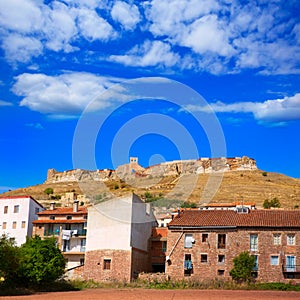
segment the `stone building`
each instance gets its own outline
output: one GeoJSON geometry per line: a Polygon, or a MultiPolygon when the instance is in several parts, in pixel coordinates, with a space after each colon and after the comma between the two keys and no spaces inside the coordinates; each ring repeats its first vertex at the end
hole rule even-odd
{"type": "Polygon", "coordinates": [[[150,255],[150,239],[153,226],[157,224],[150,205],[143,202],[140,198],[133,194],[123,197],[117,198],[88,207],[87,243],[86,246],[85,263],[82,277],[86,279],[91,279],[99,282],[104,281],[129,281],[137,277],[140,272],[147,272],[151,271],[150,255]]]}
{"type": "Polygon", "coordinates": [[[169,223],[168,228],[166,259],[166,273],[173,279],[192,278],[199,280],[221,278],[230,279],[230,271],[233,267],[233,259],[243,251],[247,251],[256,258],[256,265],[252,273],[253,277],[262,282],[287,282],[291,280],[300,283],[300,210],[252,210],[242,207],[235,210],[193,210],[181,212],[169,223]]]}
{"type": "Polygon", "coordinates": [[[38,220],[33,221],[33,235],[38,235],[42,237],[55,237],[57,240],[58,246],[62,252],[67,261],[66,269],[74,268],[84,264],[86,240],[87,209],[87,208],[78,205],[78,201],[74,201],[73,207],[56,208],[53,202],[49,209],[38,213],[38,220]]]}

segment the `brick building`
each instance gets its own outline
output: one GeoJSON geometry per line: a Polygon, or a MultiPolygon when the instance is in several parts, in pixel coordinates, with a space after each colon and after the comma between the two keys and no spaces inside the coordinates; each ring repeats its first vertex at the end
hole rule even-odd
{"type": "Polygon", "coordinates": [[[151,258],[151,262],[152,272],[165,272],[165,265],[167,246],[167,237],[168,229],[165,227],[156,227],[152,229],[151,242],[151,250],[150,254],[151,258]]]}
{"type": "Polygon", "coordinates": [[[86,240],[87,208],[78,206],[78,201],[74,201],[73,207],[56,208],[53,202],[51,204],[50,209],[38,213],[38,220],[33,221],[33,235],[38,235],[42,237],[49,237],[54,236],[57,240],[59,247],[67,261],[66,269],[70,269],[84,264],[86,240]]]}
{"type": "Polygon", "coordinates": [[[278,282],[291,281],[300,282],[300,210],[252,210],[243,207],[235,210],[193,210],[181,212],[169,223],[168,228],[166,260],[166,272],[172,279],[180,279],[186,277],[199,280],[221,278],[230,279],[230,271],[233,267],[233,258],[243,251],[249,251],[256,259],[256,266],[253,270],[253,277],[262,282],[278,282]]]}

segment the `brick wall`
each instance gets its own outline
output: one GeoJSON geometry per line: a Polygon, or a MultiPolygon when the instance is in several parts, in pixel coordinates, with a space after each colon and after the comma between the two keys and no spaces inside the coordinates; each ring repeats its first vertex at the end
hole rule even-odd
{"type": "Polygon", "coordinates": [[[105,281],[111,281],[115,280],[120,281],[124,281],[128,282],[131,278],[131,251],[121,250],[96,250],[86,252],[85,259],[84,278],[88,280],[91,279],[98,282],[105,281]],[[104,269],[104,259],[111,260],[110,269],[104,269]]]}
{"type": "Polygon", "coordinates": [[[150,256],[148,252],[142,251],[138,249],[132,248],[132,270],[131,274],[132,278],[130,279],[135,279],[137,278],[139,273],[144,272],[150,272],[151,270],[150,256]]]}
{"type": "MultiPolygon", "coordinates": [[[[257,280],[266,282],[287,281],[292,280],[284,278],[282,270],[282,266],[286,255],[296,255],[296,264],[300,265],[300,234],[295,230],[265,230],[257,229],[221,230],[195,231],[186,232],[181,236],[182,232],[169,230],[168,234],[167,249],[166,255],[170,255],[171,250],[178,241],[178,243],[170,257],[170,261],[166,266],[166,273],[173,279],[184,278],[184,262],[185,254],[190,254],[193,266],[191,277],[199,280],[216,278],[231,279],[229,273],[233,266],[233,258],[243,251],[250,251],[250,234],[258,234],[258,251],[250,253],[258,256],[258,265],[257,280]],[[192,233],[195,241],[192,248],[184,248],[184,241],[185,233],[192,233]],[[226,244],[225,249],[218,249],[217,244],[218,234],[226,234],[226,244]],[[295,246],[287,246],[287,233],[294,233],[296,237],[296,241],[295,246]],[[273,233],[281,233],[281,245],[273,245],[273,233]],[[270,266],[271,255],[279,255],[279,264],[276,266],[270,266]],[[208,234],[208,241],[202,242],[202,233],[208,234]],[[205,260],[205,255],[207,255],[207,262],[201,261],[201,253],[203,255],[202,260],[205,260]],[[225,262],[221,260],[223,254],[225,257],[225,262]]],[[[300,279],[292,279],[296,282],[300,282],[300,279]]]]}

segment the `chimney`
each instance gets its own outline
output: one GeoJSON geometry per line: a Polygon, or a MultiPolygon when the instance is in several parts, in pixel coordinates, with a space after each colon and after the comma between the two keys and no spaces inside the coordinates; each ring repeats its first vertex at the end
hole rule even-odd
{"type": "Polygon", "coordinates": [[[55,202],[51,202],[50,205],[50,210],[54,210],[55,208],[55,202]]]}
{"type": "Polygon", "coordinates": [[[74,200],[73,207],[73,212],[78,212],[79,201],[78,200],[74,200]]]}

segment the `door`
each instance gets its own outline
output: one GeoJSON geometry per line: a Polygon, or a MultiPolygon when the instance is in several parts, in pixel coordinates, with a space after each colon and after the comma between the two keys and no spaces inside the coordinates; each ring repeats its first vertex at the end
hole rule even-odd
{"type": "Polygon", "coordinates": [[[286,271],[289,272],[295,272],[296,268],[296,265],[295,256],[286,256],[286,271]]]}

